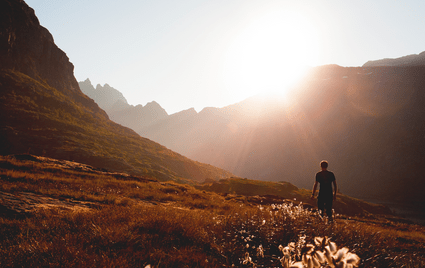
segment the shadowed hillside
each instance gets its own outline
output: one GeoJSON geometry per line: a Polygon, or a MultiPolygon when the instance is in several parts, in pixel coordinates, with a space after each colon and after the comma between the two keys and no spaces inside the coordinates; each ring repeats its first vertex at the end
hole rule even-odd
{"type": "Polygon", "coordinates": [[[22,1],[11,1],[0,2],[0,91],[0,154],[29,153],[76,161],[111,170],[146,176],[164,180],[204,181],[206,179],[216,179],[228,177],[230,173],[212,166],[192,161],[150,140],[141,137],[132,130],[121,126],[109,120],[107,115],[96,103],[81,92],[73,73],[73,66],[64,52],[57,48],[50,33],[40,25],[32,9],[22,1]]]}

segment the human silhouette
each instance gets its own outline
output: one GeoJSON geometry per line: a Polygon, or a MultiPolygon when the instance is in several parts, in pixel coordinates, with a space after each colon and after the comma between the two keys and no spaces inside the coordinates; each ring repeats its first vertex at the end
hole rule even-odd
{"type": "Polygon", "coordinates": [[[336,199],[337,187],[335,175],[330,171],[327,170],[328,166],[328,161],[320,161],[321,172],[316,173],[311,199],[315,199],[314,198],[318,183],[320,185],[318,197],[318,208],[322,216],[325,216],[325,210],[328,217],[329,221],[332,221],[332,207],[333,203],[336,199]],[[333,189],[331,188],[333,184],[333,189]]]}

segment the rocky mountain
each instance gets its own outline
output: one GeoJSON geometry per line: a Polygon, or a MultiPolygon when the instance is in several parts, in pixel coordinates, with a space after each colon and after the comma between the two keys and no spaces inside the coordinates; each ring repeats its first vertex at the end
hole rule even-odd
{"type": "Polygon", "coordinates": [[[132,130],[111,121],[106,113],[91,99],[82,93],[73,74],[73,67],[65,53],[55,45],[52,35],[40,24],[33,11],[23,0],[5,0],[0,2],[0,91],[0,155],[27,153],[66,160],[72,160],[108,170],[155,178],[161,180],[169,180],[193,182],[230,177],[232,174],[219,168],[193,161],[159,144],[140,136],[132,130]]]}
{"type": "Polygon", "coordinates": [[[157,103],[154,101],[146,104],[145,106],[139,105],[134,106],[129,104],[121,92],[107,84],[102,87],[99,83],[95,89],[88,78],[84,81],[79,83],[82,92],[91,98],[95,100],[98,105],[109,115],[110,119],[122,125],[136,130],[142,126],[147,126],[158,120],[164,119],[168,116],[167,112],[157,103]]]}
{"type": "Polygon", "coordinates": [[[366,62],[363,66],[363,67],[384,66],[421,66],[425,65],[425,51],[418,54],[414,54],[401,57],[397,58],[388,58],[366,62]]]}

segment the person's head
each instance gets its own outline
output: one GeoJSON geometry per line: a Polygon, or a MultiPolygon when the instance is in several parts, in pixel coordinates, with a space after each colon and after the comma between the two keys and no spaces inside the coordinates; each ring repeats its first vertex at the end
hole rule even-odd
{"type": "Polygon", "coordinates": [[[328,166],[328,162],[324,160],[320,162],[320,165],[322,169],[326,170],[328,166]]]}

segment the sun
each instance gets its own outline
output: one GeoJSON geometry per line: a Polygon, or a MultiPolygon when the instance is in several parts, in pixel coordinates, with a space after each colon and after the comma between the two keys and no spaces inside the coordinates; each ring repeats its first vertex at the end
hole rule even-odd
{"type": "Polygon", "coordinates": [[[313,25],[307,18],[295,13],[280,10],[270,12],[254,19],[236,35],[227,51],[224,69],[224,76],[225,84],[231,98],[236,99],[243,99],[254,95],[268,93],[287,95],[291,85],[301,78],[309,66],[314,66],[318,56],[318,34],[313,25]]]}

